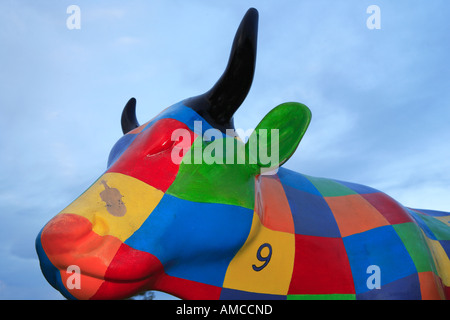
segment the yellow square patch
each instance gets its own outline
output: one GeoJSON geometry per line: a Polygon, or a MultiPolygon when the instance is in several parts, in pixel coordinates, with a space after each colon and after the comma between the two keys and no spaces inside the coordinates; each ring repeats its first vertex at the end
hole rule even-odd
{"type": "Polygon", "coordinates": [[[233,289],[259,293],[283,295],[287,294],[289,287],[294,264],[295,246],[295,234],[271,230],[263,226],[258,215],[254,213],[253,217],[252,228],[246,242],[230,263],[225,276],[223,287],[233,289]]]}
{"type": "Polygon", "coordinates": [[[85,217],[93,224],[93,231],[100,235],[110,235],[115,237],[123,242],[131,236],[141,226],[157,205],[165,193],[135,178],[118,173],[106,173],[99,178],[93,185],[61,212],[75,214],[85,217]]]}

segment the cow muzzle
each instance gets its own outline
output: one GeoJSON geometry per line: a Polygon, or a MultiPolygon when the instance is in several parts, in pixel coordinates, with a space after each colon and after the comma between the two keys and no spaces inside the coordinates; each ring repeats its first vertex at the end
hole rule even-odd
{"type": "Polygon", "coordinates": [[[136,250],[125,244],[126,239],[138,229],[162,198],[162,192],[134,178],[116,173],[108,173],[99,178],[90,188],[71,204],[46,224],[37,237],[36,246],[42,271],[48,282],[67,298],[86,299],[119,299],[128,297],[151,286],[163,268],[158,259],[149,253],[136,250]]]}

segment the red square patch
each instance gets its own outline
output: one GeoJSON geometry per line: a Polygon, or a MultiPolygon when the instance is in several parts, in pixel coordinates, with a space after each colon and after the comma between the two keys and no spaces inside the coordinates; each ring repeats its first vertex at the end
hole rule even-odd
{"type": "Polygon", "coordinates": [[[378,192],[380,193],[362,194],[360,195],[364,198],[384,216],[387,221],[391,224],[397,224],[409,222],[413,222],[413,221],[404,208],[393,199],[385,194],[378,192]]]}
{"type": "Polygon", "coordinates": [[[293,274],[288,294],[355,294],[352,273],[342,238],[336,238],[321,237],[295,234],[295,239],[296,253],[293,274]]]}
{"type": "MultiPolygon", "coordinates": [[[[179,168],[179,163],[174,162],[172,158],[174,146],[178,143],[172,140],[172,135],[175,130],[181,129],[190,135],[190,141],[180,141],[185,145],[190,146],[197,136],[183,123],[177,120],[171,119],[161,119],[155,123],[149,128],[141,132],[115,163],[109,168],[107,172],[115,172],[124,174],[138,179],[164,192],[168,189],[175,179],[179,168]]],[[[178,148],[177,153],[184,152],[178,148]]]]}

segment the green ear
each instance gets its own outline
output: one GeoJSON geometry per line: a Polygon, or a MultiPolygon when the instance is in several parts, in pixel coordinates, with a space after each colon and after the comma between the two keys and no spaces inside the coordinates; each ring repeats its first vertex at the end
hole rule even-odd
{"type": "Polygon", "coordinates": [[[266,168],[274,169],[280,166],[286,162],[294,153],[308,127],[311,120],[311,112],[308,107],[300,103],[292,102],[288,102],[277,106],[266,115],[258,125],[249,138],[246,144],[246,153],[251,164],[256,164],[255,169],[266,168]]]}

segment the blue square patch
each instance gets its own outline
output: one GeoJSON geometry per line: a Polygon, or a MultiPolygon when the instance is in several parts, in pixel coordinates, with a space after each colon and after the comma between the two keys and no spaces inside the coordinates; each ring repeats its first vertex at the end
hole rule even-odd
{"type": "Polygon", "coordinates": [[[165,194],[157,206],[142,225],[125,243],[135,249],[148,252],[157,257],[164,266],[164,270],[168,275],[220,287],[222,286],[225,274],[230,262],[245,242],[251,229],[253,210],[237,206],[222,204],[193,202],[165,194]]]}
{"type": "Polygon", "coordinates": [[[378,280],[381,286],[385,285],[416,273],[417,272],[413,261],[405,247],[401,239],[397,234],[392,226],[384,226],[342,238],[344,243],[350,263],[351,268],[354,281],[356,294],[367,292],[373,289],[372,284],[378,280]]]}

